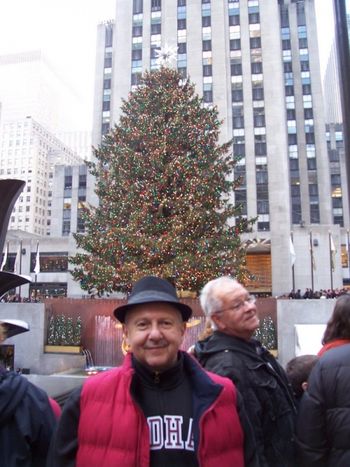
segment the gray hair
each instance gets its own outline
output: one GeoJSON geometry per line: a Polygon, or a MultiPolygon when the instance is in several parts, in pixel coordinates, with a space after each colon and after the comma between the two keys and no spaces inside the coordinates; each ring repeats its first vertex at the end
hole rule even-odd
{"type": "MultiPolygon", "coordinates": [[[[222,308],[223,302],[221,298],[218,293],[220,291],[223,289],[229,288],[240,283],[235,279],[230,276],[223,276],[216,279],[209,281],[203,288],[200,293],[200,304],[205,315],[208,319],[222,308]]],[[[215,323],[211,320],[212,329],[216,329],[215,323]]]]}

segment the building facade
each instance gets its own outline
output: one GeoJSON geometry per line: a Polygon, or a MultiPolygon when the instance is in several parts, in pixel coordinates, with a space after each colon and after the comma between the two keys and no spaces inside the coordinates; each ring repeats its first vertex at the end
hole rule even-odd
{"type": "Polygon", "coordinates": [[[54,171],[55,165],[64,164],[70,165],[82,163],[82,159],[55,136],[31,117],[18,120],[1,122],[0,131],[0,178],[14,178],[24,180],[26,184],[23,191],[15,205],[9,224],[9,229],[17,229],[40,235],[50,235],[51,231],[52,208],[52,201],[55,193],[53,189],[54,171]]]}
{"type": "Polygon", "coordinates": [[[103,137],[119,119],[121,102],[138,83],[143,72],[158,68],[157,51],[168,46],[177,49],[176,65],[179,71],[193,81],[206,106],[216,105],[224,122],[221,129],[221,141],[233,140],[233,153],[242,157],[234,172],[243,178],[242,186],[233,193],[234,203],[242,203],[244,215],[258,218],[253,230],[243,238],[249,243],[247,262],[258,274],[256,289],[278,295],[295,288],[311,287],[317,289],[341,286],[348,272],[341,262],[341,244],[346,244],[346,229],[349,225],[347,200],[341,211],[334,204],[335,177],[331,178],[332,169],[328,155],[330,144],[326,137],[326,125],[319,60],[314,0],[271,0],[116,0],[116,20],[99,25],[96,64],[93,144],[101,144],[103,137]],[[330,234],[336,250],[336,268],[331,267],[329,243],[330,234]],[[292,234],[297,257],[293,265],[290,244],[292,234]],[[315,272],[311,266],[312,260],[319,264],[315,272]]]}

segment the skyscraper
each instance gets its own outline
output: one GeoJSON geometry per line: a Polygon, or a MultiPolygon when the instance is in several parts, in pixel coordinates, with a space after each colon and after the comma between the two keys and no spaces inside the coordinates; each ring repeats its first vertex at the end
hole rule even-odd
{"type": "Polygon", "coordinates": [[[234,202],[242,204],[244,215],[257,218],[253,231],[244,237],[249,245],[247,259],[248,265],[256,274],[256,280],[250,286],[258,292],[270,292],[275,295],[285,293],[292,288],[326,288],[343,284],[341,266],[330,272],[328,240],[331,231],[337,245],[341,244],[341,232],[332,215],[330,166],[327,151],[323,99],[319,63],[314,0],[116,0],[116,23],[110,22],[99,25],[96,67],[93,144],[100,144],[103,136],[120,117],[120,103],[139,82],[142,72],[158,68],[157,50],[166,47],[173,47],[177,50],[176,65],[179,71],[193,81],[206,106],[216,105],[223,120],[221,138],[223,142],[232,138],[232,152],[242,157],[234,172],[243,178],[242,186],[233,193],[234,202]],[[296,245],[296,258],[293,270],[291,266],[290,239],[291,231],[296,245]]]}

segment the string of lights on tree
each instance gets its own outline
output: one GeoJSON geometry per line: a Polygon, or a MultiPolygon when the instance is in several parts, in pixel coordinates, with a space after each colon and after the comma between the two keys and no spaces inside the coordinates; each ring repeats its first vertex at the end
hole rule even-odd
{"type": "Polygon", "coordinates": [[[120,121],[103,140],[102,146],[95,151],[96,162],[89,163],[89,169],[96,179],[96,192],[99,198],[98,208],[90,207],[85,213],[85,234],[75,234],[77,246],[85,251],[71,258],[74,268],[72,274],[85,290],[97,289],[100,294],[116,291],[128,292],[137,278],[150,274],[169,279],[178,289],[197,291],[209,280],[223,274],[231,274],[244,281],[248,273],[245,266],[245,249],[241,243],[240,234],[249,229],[253,221],[241,217],[239,206],[231,205],[230,194],[242,182],[233,178],[233,169],[237,161],[232,154],[232,143],[219,144],[220,122],[217,109],[205,107],[189,79],[183,79],[176,70],[162,65],[159,70],[147,72],[143,75],[141,85],[123,102],[120,121]]]}

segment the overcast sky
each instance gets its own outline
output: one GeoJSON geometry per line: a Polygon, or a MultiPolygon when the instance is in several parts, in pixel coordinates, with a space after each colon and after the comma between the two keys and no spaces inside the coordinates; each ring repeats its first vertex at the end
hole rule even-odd
{"type": "MultiPolygon", "coordinates": [[[[115,0],[0,0],[0,54],[37,49],[42,49],[50,59],[82,97],[86,103],[86,113],[91,114],[92,110],[94,68],[95,60],[96,27],[99,22],[110,19],[114,19],[115,11],[115,0]]],[[[319,18],[322,32],[320,36],[321,45],[320,50],[327,51],[332,29],[330,28],[331,0],[314,0],[320,12],[319,18]]],[[[325,61],[321,56],[321,68],[325,61]]]]}
{"type": "Polygon", "coordinates": [[[115,11],[115,0],[0,0],[0,54],[26,51],[36,49],[42,49],[55,67],[82,97],[87,106],[84,115],[92,113],[93,86],[96,46],[96,28],[98,23],[105,20],[114,19],[115,11]]]}

